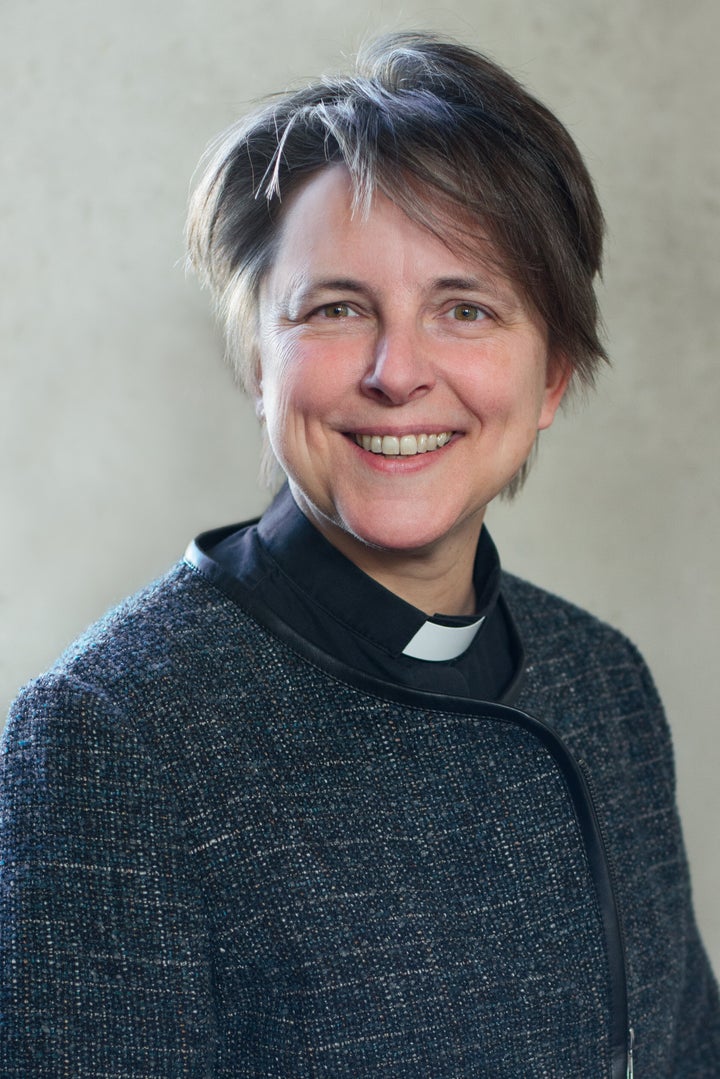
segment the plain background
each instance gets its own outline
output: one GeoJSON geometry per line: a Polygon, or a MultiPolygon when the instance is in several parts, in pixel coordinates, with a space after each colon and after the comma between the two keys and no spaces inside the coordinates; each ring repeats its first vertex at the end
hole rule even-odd
{"type": "Polygon", "coordinates": [[[2,537],[0,695],[3,712],[19,685],[42,670],[71,638],[112,604],[167,568],[197,531],[257,514],[267,501],[256,481],[258,442],[254,417],[225,371],[206,296],[183,273],[182,230],[189,180],[206,142],[263,94],[344,66],[363,37],[385,29],[426,27],[457,36],[498,59],[558,113],[575,136],[595,177],[610,227],[602,303],[612,361],[592,402],[565,415],[545,437],[534,473],[516,504],[491,509],[489,517],[505,566],[591,609],[627,632],[646,654],[665,700],[675,736],[679,789],[701,926],[717,970],[720,965],[720,760],[716,682],[720,620],[719,522],[720,167],[720,5],[710,0],[622,0],[468,0],[340,5],[325,0],[126,0],[123,5],[74,0],[5,0],[0,44],[2,157],[0,246],[2,401],[0,408],[2,537]]]}

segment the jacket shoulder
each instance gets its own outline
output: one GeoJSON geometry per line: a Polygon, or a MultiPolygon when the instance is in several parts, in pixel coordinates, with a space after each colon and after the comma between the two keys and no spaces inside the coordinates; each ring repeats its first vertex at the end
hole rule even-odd
{"type": "Polygon", "coordinates": [[[502,591],[523,638],[528,644],[537,647],[542,645],[556,654],[560,646],[573,652],[581,652],[589,648],[602,650],[603,655],[615,654],[629,657],[642,666],[644,662],[636,646],[624,633],[577,605],[557,595],[509,573],[503,573],[502,591]]]}
{"type": "Polygon", "coordinates": [[[70,644],[48,670],[21,690],[20,697],[26,697],[39,691],[48,692],[50,687],[68,685],[117,700],[128,694],[142,693],[143,687],[172,677],[186,668],[190,657],[211,649],[221,634],[224,621],[242,618],[242,611],[187,563],[180,561],[161,577],[111,609],[70,644]]]}
{"type": "Polygon", "coordinates": [[[608,715],[646,715],[665,741],[668,737],[665,716],[653,678],[643,657],[636,646],[625,634],[578,606],[568,601],[510,574],[504,574],[502,590],[526,652],[524,703],[530,709],[546,709],[553,714],[563,713],[570,705],[608,715]]]}

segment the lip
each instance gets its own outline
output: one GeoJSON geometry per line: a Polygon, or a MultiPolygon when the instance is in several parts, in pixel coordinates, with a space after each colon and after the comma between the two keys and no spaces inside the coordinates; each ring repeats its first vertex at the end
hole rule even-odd
{"type": "Polygon", "coordinates": [[[400,438],[406,435],[416,435],[452,431],[455,435],[459,433],[458,428],[452,424],[439,426],[434,422],[426,425],[418,424],[396,427],[387,427],[383,425],[354,427],[345,431],[344,434],[351,439],[357,436],[367,435],[371,436],[375,435],[396,437],[400,438]]]}

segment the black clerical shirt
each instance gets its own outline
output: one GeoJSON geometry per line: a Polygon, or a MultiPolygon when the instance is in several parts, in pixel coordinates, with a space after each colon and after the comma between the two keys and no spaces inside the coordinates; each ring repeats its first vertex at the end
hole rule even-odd
{"type": "Polygon", "coordinates": [[[259,521],[205,533],[195,542],[226,578],[242,579],[257,600],[308,641],[348,665],[383,680],[445,695],[511,702],[517,694],[523,666],[522,646],[500,591],[500,565],[497,552],[487,530],[483,528],[478,545],[473,573],[478,612],[466,619],[435,615],[432,619],[373,580],[330,544],[299,510],[286,485],[259,521]],[[465,625],[483,619],[470,644],[460,655],[448,660],[417,659],[403,652],[427,621],[447,626],[465,625]]]}

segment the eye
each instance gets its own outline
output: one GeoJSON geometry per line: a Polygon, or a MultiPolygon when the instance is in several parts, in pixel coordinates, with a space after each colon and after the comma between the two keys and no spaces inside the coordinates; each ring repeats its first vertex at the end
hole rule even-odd
{"type": "Polygon", "coordinates": [[[453,318],[458,321],[465,322],[473,322],[478,321],[486,317],[485,311],[481,308],[473,304],[466,303],[464,304],[458,304],[452,307],[451,312],[453,318]]]}
{"type": "Polygon", "coordinates": [[[325,318],[330,319],[341,319],[357,315],[348,304],[340,302],[323,306],[320,310],[320,314],[325,318]]]}

